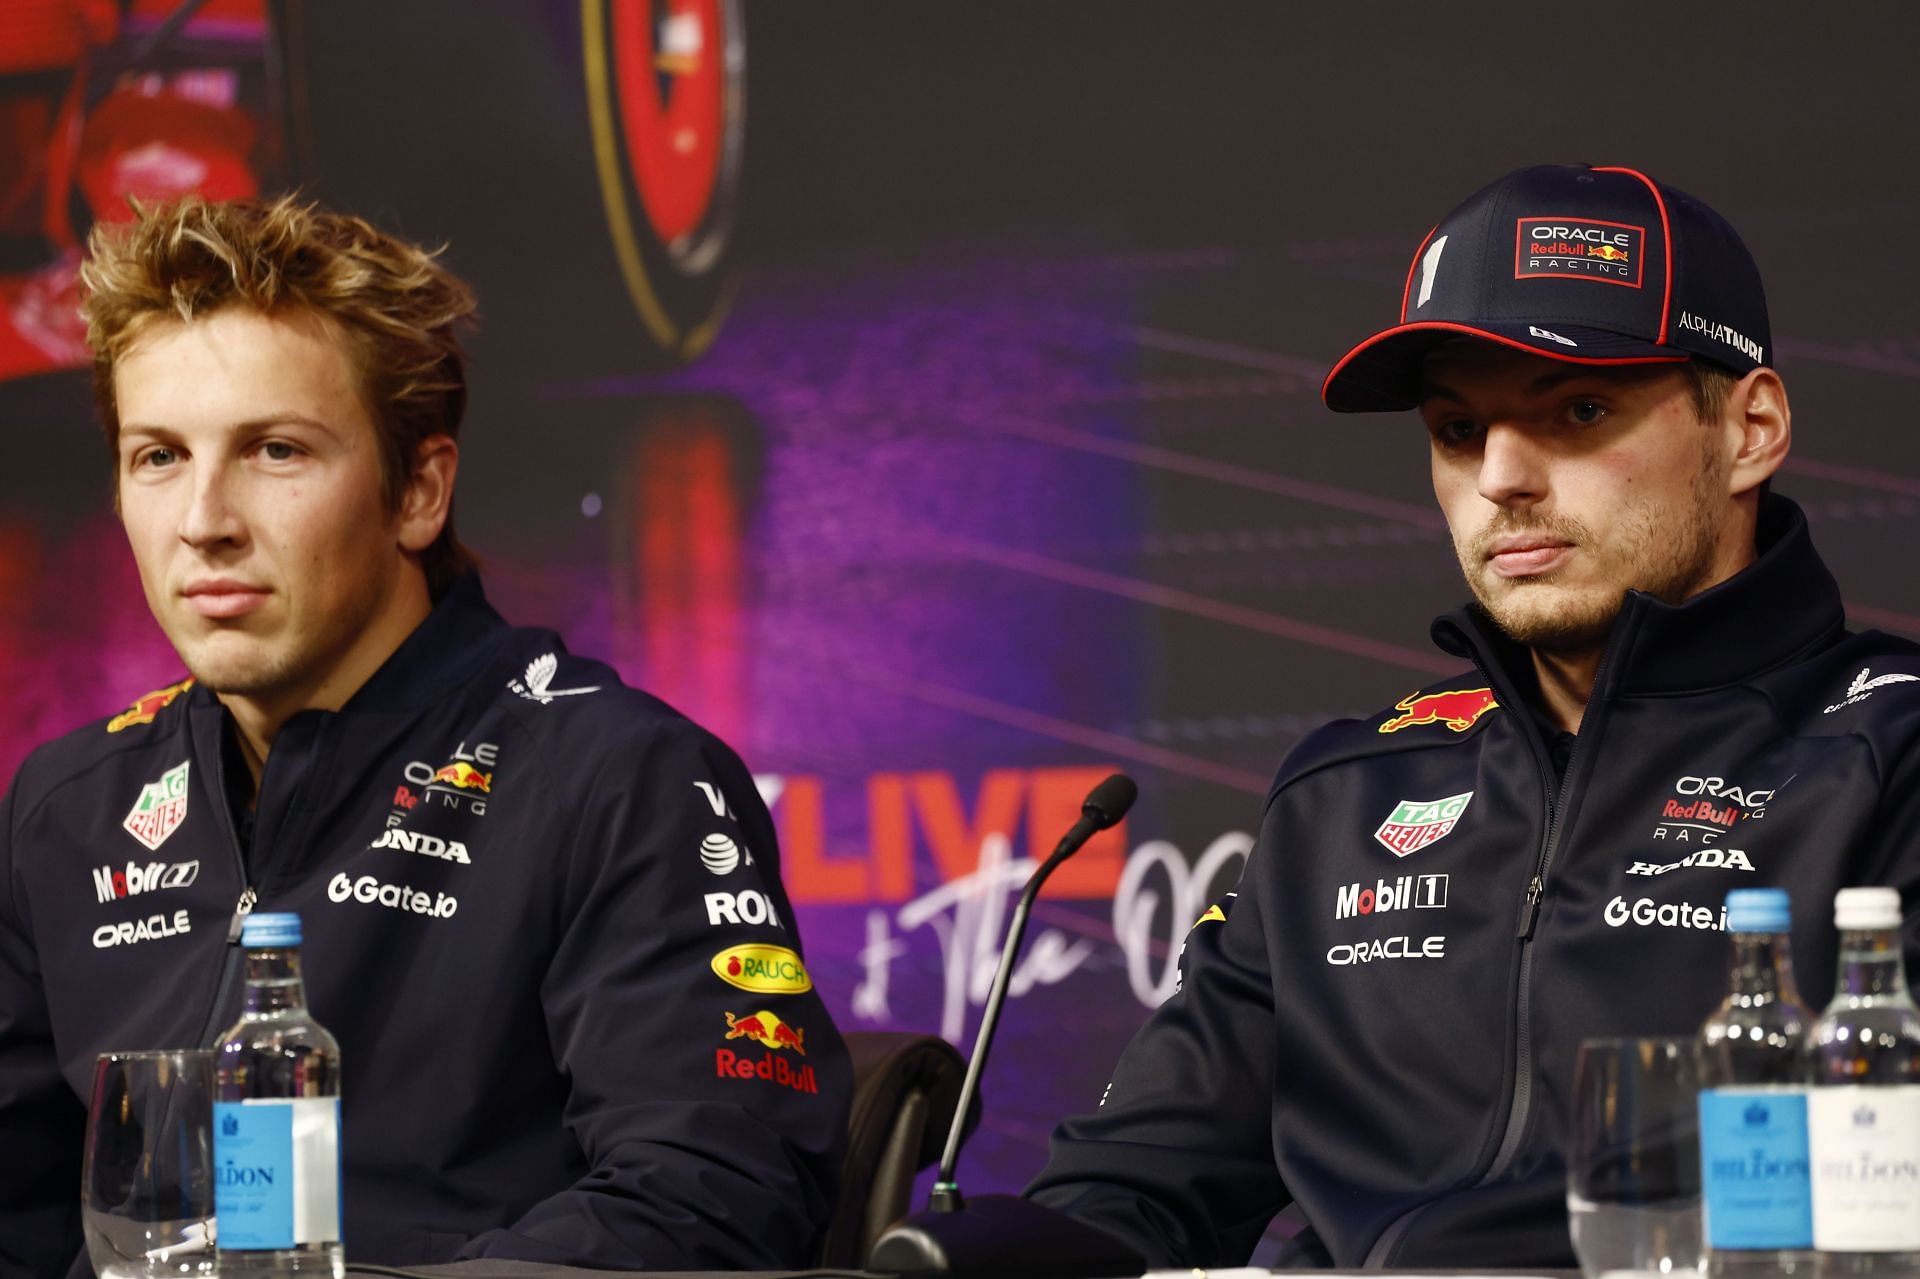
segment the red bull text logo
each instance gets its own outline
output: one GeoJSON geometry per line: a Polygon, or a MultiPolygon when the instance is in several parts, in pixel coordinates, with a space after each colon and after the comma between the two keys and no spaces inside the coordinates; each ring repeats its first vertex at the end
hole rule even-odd
{"type": "Polygon", "coordinates": [[[1685,805],[1669,798],[1665,803],[1662,814],[1664,818],[1705,822],[1727,827],[1733,826],[1743,814],[1734,807],[1716,807],[1704,798],[1685,805]]]}
{"type": "Polygon", "coordinates": [[[127,709],[109,721],[106,732],[117,733],[129,727],[152,722],[160,712],[195,682],[190,676],[181,682],[146,694],[139,698],[127,709]]]}
{"type": "Polygon", "coordinates": [[[819,1090],[812,1065],[796,1065],[789,1057],[770,1051],[764,1051],[756,1058],[741,1055],[728,1048],[715,1048],[716,1075],[721,1078],[750,1079],[757,1077],[807,1094],[817,1094],[819,1090]]]}
{"type": "Polygon", "coordinates": [[[728,1025],[725,1040],[745,1038],[771,1049],[790,1049],[801,1056],[805,1055],[803,1028],[787,1024],[771,1011],[762,1010],[738,1019],[730,1010],[724,1014],[728,1025]]]}
{"type": "Polygon", "coordinates": [[[455,761],[439,769],[433,774],[432,782],[448,784],[464,790],[475,790],[485,793],[490,792],[490,785],[493,774],[481,772],[465,761],[455,761]]]}
{"type": "Polygon", "coordinates": [[[1465,732],[1489,711],[1499,707],[1489,687],[1476,689],[1445,691],[1429,694],[1415,694],[1401,700],[1395,707],[1402,713],[1383,722],[1377,730],[1381,733],[1392,733],[1411,726],[1441,723],[1455,732],[1465,732]]]}

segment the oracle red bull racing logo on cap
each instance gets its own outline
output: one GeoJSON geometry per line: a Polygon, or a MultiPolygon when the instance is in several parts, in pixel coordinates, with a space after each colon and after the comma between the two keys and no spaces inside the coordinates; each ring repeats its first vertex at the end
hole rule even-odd
{"type": "Polygon", "coordinates": [[[1488,712],[1499,707],[1489,687],[1444,691],[1428,694],[1414,693],[1397,703],[1396,707],[1401,713],[1383,722],[1378,729],[1381,734],[1393,733],[1412,726],[1432,724],[1443,724],[1454,732],[1464,732],[1471,728],[1488,712]]]}
{"type": "Polygon", "coordinates": [[[1523,217],[1517,220],[1514,279],[1558,278],[1592,280],[1635,288],[1642,287],[1641,259],[1647,230],[1642,226],[1583,218],[1523,217]]]}
{"type": "Polygon", "coordinates": [[[712,957],[711,966],[715,974],[734,987],[756,993],[773,994],[801,994],[813,989],[810,977],[800,956],[790,948],[763,944],[744,944],[727,948],[712,957]]]}
{"type": "Polygon", "coordinates": [[[1471,791],[1435,800],[1401,800],[1390,815],[1374,833],[1374,838],[1397,857],[1403,857],[1422,850],[1450,833],[1466,810],[1475,792],[1471,791]]]}

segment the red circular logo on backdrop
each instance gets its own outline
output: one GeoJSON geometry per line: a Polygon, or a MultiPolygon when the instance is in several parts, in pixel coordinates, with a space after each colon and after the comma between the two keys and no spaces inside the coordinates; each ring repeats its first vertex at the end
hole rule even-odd
{"type": "Polygon", "coordinates": [[[611,16],[614,81],[626,153],[646,216],[657,238],[671,246],[693,235],[707,216],[718,183],[725,138],[726,49],[719,0],[614,0],[611,16]]]}

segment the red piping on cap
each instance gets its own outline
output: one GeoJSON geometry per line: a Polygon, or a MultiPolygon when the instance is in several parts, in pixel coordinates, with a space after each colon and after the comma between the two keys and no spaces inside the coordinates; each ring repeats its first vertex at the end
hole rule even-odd
{"type": "Polygon", "coordinates": [[[1456,332],[1500,344],[1525,353],[1575,364],[1606,366],[1687,363],[1689,355],[1605,357],[1567,355],[1464,324],[1447,321],[1424,321],[1398,325],[1375,334],[1350,350],[1333,368],[1323,381],[1321,392],[1323,403],[1332,384],[1355,358],[1383,341],[1407,332],[1456,332]]]}
{"type": "Polygon", "coordinates": [[[1417,271],[1423,254],[1438,228],[1436,223],[1423,239],[1416,250],[1409,268],[1403,294],[1401,310],[1400,314],[1403,322],[1407,319],[1412,282],[1417,271]]]}
{"type": "Polygon", "coordinates": [[[1662,345],[1667,341],[1673,276],[1673,260],[1674,247],[1666,205],[1657,185],[1643,173],[1633,169],[1619,166],[1595,168],[1594,172],[1626,173],[1642,182],[1652,195],[1660,215],[1664,241],[1665,278],[1662,312],[1657,340],[1662,345]]]}

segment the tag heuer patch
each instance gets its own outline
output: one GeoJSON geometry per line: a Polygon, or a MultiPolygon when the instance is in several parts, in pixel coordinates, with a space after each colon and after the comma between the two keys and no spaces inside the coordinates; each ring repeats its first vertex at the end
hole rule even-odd
{"type": "Polygon", "coordinates": [[[123,826],[133,837],[150,850],[157,850],[184,821],[188,804],[188,780],[190,761],[184,761],[158,779],[145,785],[133,807],[123,821],[123,826]]]}
{"type": "Polygon", "coordinates": [[[1374,833],[1374,838],[1398,857],[1403,857],[1423,849],[1450,833],[1474,796],[1472,791],[1436,800],[1402,800],[1374,833]]]}

